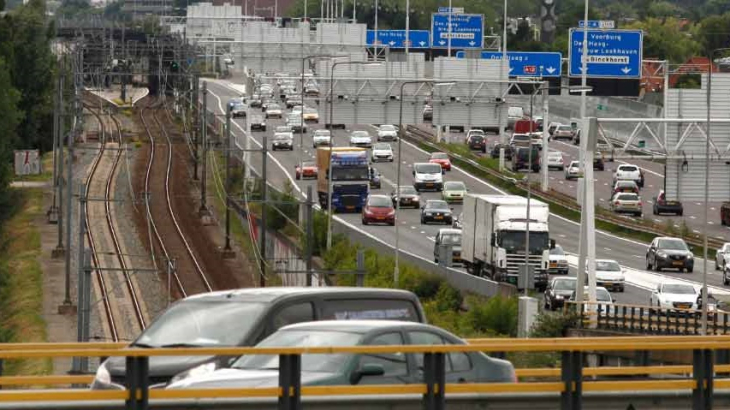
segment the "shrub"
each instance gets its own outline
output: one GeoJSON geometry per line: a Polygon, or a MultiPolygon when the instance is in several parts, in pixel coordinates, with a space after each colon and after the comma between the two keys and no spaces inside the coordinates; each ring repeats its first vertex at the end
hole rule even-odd
{"type": "Polygon", "coordinates": [[[516,337],[517,333],[517,313],[518,305],[516,297],[512,297],[496,296],[488,299],[472,296],[467,299],[468,309],[465,319],[471,329],[477,332],[495,336],[502,335],[512,337],[516,337]]]}

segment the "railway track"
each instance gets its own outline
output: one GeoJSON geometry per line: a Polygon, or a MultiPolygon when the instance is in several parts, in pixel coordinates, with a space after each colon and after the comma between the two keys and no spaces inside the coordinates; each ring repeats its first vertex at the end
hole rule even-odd
{"type": "Polygon", "coordinates": [[[114,115],[109,115],[109,121],[105,123],[103,114],[90,107],[86,107],[99,121],[102,132],[99,151],[91,165],[86,181],[87,193],[85,204],[85,214],[86,236],[91,250],[92,262],[96,269],[95,275],[106,321],[107,333],[114,342],[132,340],[147,326],[143,307],[123,252],[114,221],[113,203],[114,199],[114,178],[122,156],[122,136],[121,127],[114,115]],[[102,218],[105,224],[98,224],[102,218]]]}
{"type": "Polygon", "coordinates": [[[184,233],[176,216],[174,208],[172,188],[173,168],[173,143],[167,131],[157,116],[157,108],[153,103],[139,109],[139,115],[150,143],[150,152],[144,182],[145,192],[152,194],[153,187],[164,187],[164,202],[156,197],[146,202],[146,210],[151,232],[163,261],[156,260],[155,264],[158,270],[170,272],[169,280],[174,283],[180,297],[186,297],[191,294],[211,291],[212,287],[205,272],[184,233]],[[174,262],[174,269],[167,265],[174,262]],[[165,264],[160,268],[160,262],[165,264]]]}

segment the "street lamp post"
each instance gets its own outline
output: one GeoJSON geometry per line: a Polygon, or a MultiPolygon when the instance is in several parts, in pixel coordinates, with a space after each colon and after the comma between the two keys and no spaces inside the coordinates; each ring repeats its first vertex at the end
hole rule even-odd
{"type": "MultiPolygon", "coordinates": [[[[381,65],[381,62],[369,61],[339,61],[333,63],[330,69],[329,112],[328,118],[330,133],[331,133],[330,140],[334,141],[333,122],[333,108],[334,98],[333,89],[335,68],[339,65],[371,65],[369,66],[381,65]]],[[[331,163],[334,144],[330,144],[328,167],[327,194],[327,199],[326,201],[328,214],[327,225],[326,250],[331,249],[332,241],[332,219],[333,211],[331,207],[332,191],[332,168],[331,163]]]]}
{"type": "MultiPolygon", "coordinates": [[[[524,260],[525,268],[525,275],[529,270],[529,264],[530,226],[531,185],[529,175],[532,170],[532,145],[531,136],[534,131],[534,117],[533,113],[535,96],[542,91],[548,91],[552,89],[567,89],[572,93],[580,92],[584,94],[591,91],[593,87],[581,86],[576,87],[570,86],[552,86],[544,85],[534,90],[530,97],[530,139],[530,143],[528,153],[528,157],[527,188],[527,199],[525,239],[525,256],[524,260]]],[[[525,286],[524,292],[526,297],[528,295],[527,286],[525,286]]],[[[576,288],[576,298],[579,292],[582,296],[582,292],[576,288]]],[[[542,150],[548,150],[549,148],[546,144],[542,150]]],[[[578,271],[578,275],[581,276],[579,265],[578,271]]]]}
{"type": "Polygon", "coordinates": [[[401,82],[400,93],[399,125],[398,134],[397,161],[396,192],[395,223],[395,240],[394,285],[397,286],[399,281],[399,253],[400,249],[399,244],[399,223],[398,219],[400,208],[401,166],[402,162],[401,158],[402,138],[405,132],[403,124],[403,113],[404,89],[406,85],[413,84],[423,84],[430,83],[434,86],[454,85],[454,82],[433,81],[425,80],[414,80],[401,82]]]}

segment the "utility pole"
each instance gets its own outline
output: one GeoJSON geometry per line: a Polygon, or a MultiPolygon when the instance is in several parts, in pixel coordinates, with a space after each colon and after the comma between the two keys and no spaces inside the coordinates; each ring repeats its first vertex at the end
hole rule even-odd
{"type": "Polygon", "coordinates": [[[260,287],[266,287],[266,251],[267,229],[267,207],[266,207],[268,199],[267,172],[267,156],[268,152],[267,147],[267,137],[265,134],[262,139],[262,209],[261,226],[260,230],[261,234],[260,255],[260,287]]]}
{"type": "Polygon", "coordinates": [[[57,167],[58,155],[57,148],[59,139],[60,117],[59,112],[60,94],[62,91],[61,79],[62,75],[60,75],[56,83],[57,89],[54,98],[53,138],[53,170],[52,174],[53,187],[52,202],[51,206],[47,212],[47,217],[48,223],[54,224],[58,223],[58,209],[56,205],[56,198],[57,200],[56,191],[58,180],[57,167]]]}
{"type": "MultiPolygon", "coordinates": [[[[84,292],[84,276],[83,272],[85,268],[84,253],[85,248],[84,241],[84,237],[87,228],[85,223],[86,221],[86,188],[83,184],[79,186],[79,206],[78,253],[78,269],[77,292],[78,301],[77,318],[77,342],[84,342],[84,326],[85,314],[84,310],[86,295],[84,292]]],[[[83,358],[79,357],[72,361],[72,373],[80,375],[81,371],[83,358]]]]}
{"type": "Polygon", "coordinates": [[[193,118],[193,122],[192,127],[193,131],[194,159],[194,167],[193,180],[198,180],[199,146],[200,124],[199,93],[199,83],[197,73],[192,76],[193,85],[192,83],[192,90],[193,94],[191,98],[191,114],[193,118]]]}
{"type": "MultiPolygon", "coordinates": [[[[57,234],[57,246],[52,252],[52,258],[60,258],[64,256],[65,250],[63,243],[63,186],[62,182],[63,178],[63,170],[64,156],[63,152],[64,118],[64,102],[63,93],[65,85],[65,75],[59,75],[59,101],[58,108],[59,112],[58,127],[58,137],[57,146],[53,147],[57,150],[57,162],[58,168],[54,182],[57,193],[58,201],[58,214],[57,223],[58,227],[57,234]]],[[[64,58],[63,62],[64,72],[66,67],[66,59],[64,58]]]]}
{"type": "Polygon", "coordinates": [[[314,243],[313,226],[313,215],[314,217],[313,208],[313,193],[312,186],[308,184],[307,188],[306,209],[305,214],[306,222],[306,238],[305,251],[306,273],[306,286],[312,286],[312,260],[314,243]]]}
{"type": "MultiPolygon", "coordinates": [[[[74,143],[76,127],[80,126],[81,118],[77,118],[76,126],[68,135],[68,149],[66,187],[67,194],[66,203],[66,242],[69,247],[69,251],[65,253],[65,291],[64,300],[61,307],[59,305],[59,313],[64,314],[72,314],[76,308],[72,303],[70,290],[71,286],[71,254],[70,250],[71,244],[72,229],[71,225],[72,221],[72,217],[71,213],[72,209],[73,170],[74,148],[74,143]]],[[[74,77],[75,103],[77,110],[76,115],[78,115],[78,81],[76,76],[80,75],[83,66],[79,64],[77,59],[74,70],[74,77]]],[[[83,242],[78,245],[83,247],[83,242]]]]}
{"type": "Polygon", "coordinates": [[[228,103],[226,113],[225,153],[225,180],[224,184],[225,204],[226,208],[225,213],[225,244],[222,256],[224,259],[229,258],[233,258],[235,255],[231,248],[230,239],[230,232],[231,228],[230,221],[230,185],[230,162],[231,140],[231,111],[232,107],[228,103]]]}
{"type": "Polygon", "coordinates": [[[202,91],[203,97],[203,111],[201,116],[202,128],[202,149],[203,153],[202,158],[201,194],[199,214],[204,225],[210,224],[210,215],[206,201],[207,194],[206,190],[207,184],[207,154],[208,150],[207,131],[207,82],[204,82],[202,91]]]}

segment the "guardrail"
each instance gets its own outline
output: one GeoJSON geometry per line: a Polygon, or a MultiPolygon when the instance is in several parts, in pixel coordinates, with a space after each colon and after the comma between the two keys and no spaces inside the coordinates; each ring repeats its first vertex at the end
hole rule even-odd
{"type": "MultiPolygon", "coordinates": [[[[666,308],[624,304],[609,304],[597,302],[583,302],[579,304],[569,301],[565,301],[564,312],[584,311],[583,326],[595,325],[596,328],[600,329],[624,332],[665,335],[700,335],[702,326],[701,316],[703,311],[687,308],[666,308]]],[[[730,327],[728,322],[730,313],[722,310],[708,310],[707,334],[716,335],[730,335],[730,327]]]]}
{"type": "MultiPolygon", "coordinates": [[[[659,236],[666,236],[668,233],[655,227],[621,217],[606,213],[596,213],[596,219],[608,223],[630,230],[647,233],[659,236]]],[[[527,186],[525,181],[507,177],[498,171],[482,165],[473,159],[465,157],[457,153],[447,152],[451,159],[461,162],[506,183],[511,183],[516,187],[526,192],[527,186]]],[[[555,203],[571,211],[580,213],[581,209],[572,197],[553,190],[544,192],[537,188],[532,188],[532,196],[544,201],[555,203]]],[[[444,148],[433,143],[434,134],[411,125],[407,125],[405,134],[405,138],[415,143],[424,145],[435,151],[443,151],[444,148]]],[[[716,238],[708,237],[708,248],[713,249],[721,248],[725,241],[716,238]]],[[[703,246],[702,237],[684,236],[685,241],[696,246],[703,246]]]]}
{"type": "Polygon", "coordinates": [[[73,402],[77,408],[118,408],[123,400],[126,409],[183,408],[236,408],[222,399],[247,398],[238,408],[273,408],[275,399],[277,409],[300,409],[303,398],[322,404],[328,402],[331,408],[350,406],[354,399],[372,404],[409,395],[411,401],[417,396],[426,410],[444,409],[447,403],[467,402],[475,408],[500,402],[507,395],[513,403],[532,403],[537,395],[552,406],[535,408],[579,409],[583,400],[602,404],[593,408],[606,408],[607,403],[617,404],[638,394],[655,406],[657,402],[665,403],[664,408],[676,408],[677,403],[663,402],[662,398],[683,398],[685,408],[712,409],[714,388],[730,388],[730,379],[715,380],[715,373],[730,372],[730,364],[715,365],[715,354],[726,358],[730,345],[730,337],[656,337],[520,339],[478,339],[464,345],[355,346],[339,347],[281,348],[192,348],[118,349],[118,345],[86,344],[65,344],[31,345],[28,350],[19,345],[6,349],[0,344],[0,359],[12,359],[34,357],[87,357],[110,356],[126,357],[126,378],[129,390],[105,391],[62,390],[0,390],[0,403],[35,408],[60,408],[60,403],[73,402]],[[234,356],[258,354],[279,355],[279,386],[263,388],[222,388],[167,390],[150,389],[148,382],[149,356],[234,356]],[[423,383],[400,385],[302,386],[300,377],[301,355],[338,354],[382,354],[387,353],[424,354],[423,383]],[[447,383],[445,363],[449,352],[559,352],[562,359],[560,369],[528,369],[520,372],[523,377],[551,377],[558,380],[514,383],[447,383]],[[648,351],[686,351],[692,353],[692,366],[608,368],[584,368],[584,355],[607,351],[619,352],[648,351]],[[633,375],[650,375],[669,374],[681,375],[672,379],[584,380],[584,376],[633,375]],[[103,406],[92,401],[107,400],[103,406]],[[252,398],[270,398],[262,402],[252,398]],[[170,400],[189,399],[181,402],[170,400]]]}

